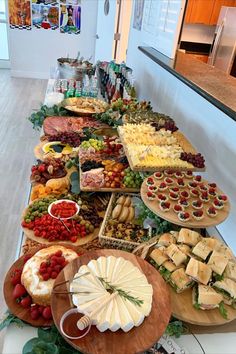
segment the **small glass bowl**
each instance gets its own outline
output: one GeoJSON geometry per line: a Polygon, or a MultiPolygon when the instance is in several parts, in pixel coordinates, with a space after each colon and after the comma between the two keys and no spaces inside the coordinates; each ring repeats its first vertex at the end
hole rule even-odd
{"type": "Polygon", "coordinates": [[[90,322],[88,327],[87,328],[82,334],[83,335],[77,336],[71,336],[67,333],[65,331],[63,326],[66,319],[66,318],[72,314],[78,314],[78,320],[84,316],[84,314],[78,312],[77,308],[72,308],[65,312],[61,318],[60,323],[60,330],[62,334],[66,337],[70,339],[78,339],[82,338],[88,334],[91,328],[91,322],[90,322]]]}

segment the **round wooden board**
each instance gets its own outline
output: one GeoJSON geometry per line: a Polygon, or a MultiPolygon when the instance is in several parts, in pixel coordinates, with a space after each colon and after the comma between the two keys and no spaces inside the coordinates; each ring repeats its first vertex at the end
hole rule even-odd
{"type": "Polygon", "coordinates": [[[177,294],[172,287],[168,285],[171,295],[172,315],[177,318],[188,323],[203,326],[212,326],[223,325],[236,319],[236,309],[233,309],[231,306],[225,305],[227,312],[227,319],[224,319],[220,313],[218,308],[211,310],[199,310],[195,309],[192,303],[192,289],[189,289],[183,292],[184,293],[177,294]]]}
{"type": "Polygon", "coordinates": [[[73,243],[68,240],[66,241],[54,240],[56,241],[51,242],[46,239],[39,237],[37,237],[35,236],[33,231],[29,229],[25,228],[23,228],[23,231],[26,237],[27,237],[30,239],[39,243],[45,244],[47,245],[58,244],[62,245],[69,244],[72,246],[80,246],[92,241],[98,237],[99,231],[100,229],[98,228],[94,229],[94,232],[85,237],[79,239],[75,242],[73,242],[73,243]]]}
{"type": "MultiPolygon", "coordinates": [[[[75,242],[71,242],[68,240],[64,241],[56,240],[52,242],[51,242],[46,239],[40,237],[36,237],[33,231],[29,229],[22,227],[25,236],[32,240],[42,244],[48,245],[57,244],[65,245],[65,244],[73,246],[80,246],[88,243],[96,239],[98,236],[101,225],[100,226],[100,227],[94,229],[93,233],[90,234],[85,237],[79,239],[75,242]]],[[[27,211],[27,208],[25,208],[22,214],[21,220],[22,222],[27,211]]],[[[100,217],[104,217],[105,213],[106,212],[100,212],[98,213],[100,217]]]]}
{"type": "MultiPolygon", "coordinates": [[[[29,252],[24,255],[14,262],[8,271],[5,277],[4,283],[3,290],[5,301],[10,311],[17,317],[33,326],[38,327],[47,327],[52,325],[54,321],[50,320],[46,320],[41,317],[36,320],[33,320],[30,315],[30,311],[29,308],[24,308],[18,304],[17,304],[15,300],[13,299],[12,294],[14,287],[11,282],[11,275],[13,271],[17,268],[19,268],[23,267],[24,263],[24,259],[27,254],[33,255],[42,248],[49,247],[44,245],[43,246],[34,248],[29,252]]],[[[68,248],[71,248],[75,250],[72,246],[67,244],[68,248]]]]}
{"type": "MultiPolygon", "coordinates": [[[[49,158],[53,158],[53,156],[48,156],[48,155],[44,153],[43,148],[44,145],[50,142],[46,140],[44,140],[34,147],[34,154],[36,159],[41,161],[45,161],[43,160],[49,158]]],[[[61,158],[65,157],[63,156],[67,156],[71,157],[71,158],[76,156],[77,152],[74,151],[69,154],[64,155],[63,154],[61,158]]]]}
{"type": "Polygon", "coordinates": [[[96,98],[88,97],[71,97],[73,98],[68,98],[64,99],[61,103],[61,106],[67,110],[67,111],[71,112],[76,115],[83,116],[88,116],[86,117],[93,116],[91,115],[98,113],[96,112],[91,112],[87,111],[87,112],[82,111],[78,111],[74,110],[73,106],[75,105],[76,101],[82,101],[93,100],[94,102],[98,102],[103,107],[99,113],[104,113],[108,107],[109,105],[104,101],[96,98]]]}
{"type": "MultiPolygon", "coordinates": [[[[204,228],[211,227],[217,225],[221,223],[228,217],[230,209],[230,203],[228,202],[225,204],[223,209],[217,210],[218,214],[214,217],[209,217],[205,212],[203,220],[194,220],[193,218],[185,222],[181,222],[177,216],[178,214],[174,212],[173,207],[178,201],[173,201],[169,199],[168,200],[171,204],[171,209],[167,212],[162,211],[159,207],[159,202],[157,199],[152,201],[148,200],[147,196],[148,188],[146,184],[146,178],[142,184],[140,192],[142,200],[149,209],[160,217],[174,224],[186,227],[193,228],[204,228]]],[[[192,201],[196,199],[191,196],[188,200],[190,205],[186,208],[185,207],[186,212],[190,212],[194,211],[191,205],[192,201]]],[[[209,203],[204,203],[204,209],[211,206],[213,199],[210,199],[209,203]]],[[[155,181],[155,186],[163,182],[163,179],[159,180],[154,179],[155,181]]],[[[168,196],[169,189],[159,192],[168,196]]],[[[192,181],[192,179],[183,178],[186,184],[192,181]]],[[[218,187],[216,190],[217,194],[224,194],[218,187]]],[[[189,188],[180,188],[180,191],[185,191],[186,189],[189,193],[189,188]]],[[[201,183],[205,183],[208,184],[208,181],[202,179],[201,183]]],[[[169,177],[174,179],[176,177],[169,177]]]]}
{"type": "MultiPolygon", "coordinates": [[[[78,270],[81,265],[86,264],[92,259],[96,259],[102,256],[106,257],[110,255],[117,257],[122,257],[130,261],[144,273],[148,281],[153,287],[153,298],[152,309],[149,315],[139,327],[135,327],[126,333],[121,330],[114,332],[108,330],[102,333],[93,325],[90,331],[85,337],[78,340],[72,340],[65,338],[73,347],[87,354],[103,354],[107,353],[118,354],[128,354],[141,353],[149,348],[158,341],[164,332],[169,321],[171,313],[170,294],[167,286],[156,269],[142,259],[132,254],[123,251],[113,250],[100,250],[88,252],[75,260],[65,267],[56,280],[55,285],[59,282],[71,279],[78,270]]],[[[73,307],[71,300],[70,295],[52,294],[52,310],[54,321],[58,329],[61,317],[67,310],[73,307]]],[[[64,285],[59,288],[63,291],[67,291],[67,286],[64,285]]]]}

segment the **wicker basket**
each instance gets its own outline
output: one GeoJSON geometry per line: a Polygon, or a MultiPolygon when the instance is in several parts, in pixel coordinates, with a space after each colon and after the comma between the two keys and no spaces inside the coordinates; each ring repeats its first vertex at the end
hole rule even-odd
{"type": "Polygon", "coordinates": [[[120,196],[125,195],[133,197],[133,196],[140,197],[140,195],[138,194],[126,193],[112,193],[104,219],[99,232],[99,241],[102,246],[103,247],[121,249],[119,250],[133,251],[136,247],[140,245],[141,243],[124,240],[106,236],[104,235],[106,226],[111,217],[112,211],[114,207],[116,201],[120,196]]]}

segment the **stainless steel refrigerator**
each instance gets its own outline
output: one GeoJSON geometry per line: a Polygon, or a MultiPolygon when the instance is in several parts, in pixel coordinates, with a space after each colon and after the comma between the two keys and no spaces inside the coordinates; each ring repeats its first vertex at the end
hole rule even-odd
{"type": "Polygon", "coordinates": [[[214,40],[211,49],[210,55],[208,60],[208,64],[218,68],[230,75],[233,64],[236,59],[236,7],[228,7],[222,6],[218,20],[214,40]]]}

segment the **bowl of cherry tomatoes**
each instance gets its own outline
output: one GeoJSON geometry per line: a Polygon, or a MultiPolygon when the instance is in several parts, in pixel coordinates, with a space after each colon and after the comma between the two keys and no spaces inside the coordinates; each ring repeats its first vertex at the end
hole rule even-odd
{"type": "Polygon", "coordinates": [[[63,199],[65,200],[60,199],[50,204],[48,208],[48,213],[54,218],[64,220],[70,219],[72,218],[79,213],[80,207],[77,203],[73,201],[68,199],[63,199]]]}

